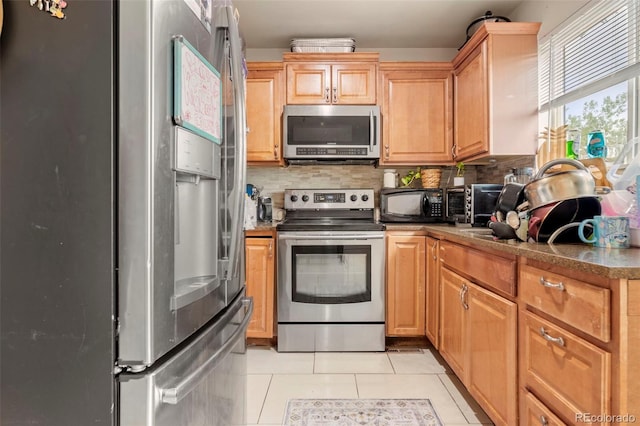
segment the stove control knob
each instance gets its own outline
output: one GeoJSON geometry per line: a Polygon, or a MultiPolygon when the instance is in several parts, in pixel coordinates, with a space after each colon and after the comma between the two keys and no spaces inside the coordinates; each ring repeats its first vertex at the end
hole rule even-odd
{"type": "Polygon", "coordinates": [[[298,200],[298,196],[296,195],[292,195],[291,194],[290,199],[292,202],[296,202],[298,200]]]}
{"type": "Polygon", "coordinates": [[[364,201],[364,202],[368,201],[369,198],[368,195],[364,194],[361,197],[362,201],[364,201]]]}
{"type": "Polygon", "coordinates": [[[357,201],[357,195],[354,194],[350,196],[350,200],[353,202],[357,201]]]}
{"type": "Polygon", "coordinates": [[[302,197],[302,201],[305,202],[307,202],[309,200],[309,196],[307,195],[303,195],[302,197]]]}

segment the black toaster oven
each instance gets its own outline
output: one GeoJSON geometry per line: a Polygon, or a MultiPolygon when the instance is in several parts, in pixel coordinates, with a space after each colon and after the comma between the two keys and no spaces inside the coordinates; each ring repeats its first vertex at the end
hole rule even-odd
{"type": "Polygon", "coordinates": [[[486,226],[491,217],[495,211],[498,198],[503,188],[503,184],[469,184],[467,185],[447,188],[445,194],[445,217],[451,221],[461,223],[467,223],[477,227],[486,226]]]}

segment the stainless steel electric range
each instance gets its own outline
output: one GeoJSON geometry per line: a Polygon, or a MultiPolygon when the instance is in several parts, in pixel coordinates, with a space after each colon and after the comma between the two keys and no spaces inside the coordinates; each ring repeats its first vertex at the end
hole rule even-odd
{"type": "Polygon", "coordinates": [[[385,329],[384,262],[385,256],[384,231],[385,225],[374,221],[374,189],[292,189],[285,191],[286,220],[278,226],[278,281],[277,285],[278,335],[278,352],[345,351],[385,351],[385,329]]]}

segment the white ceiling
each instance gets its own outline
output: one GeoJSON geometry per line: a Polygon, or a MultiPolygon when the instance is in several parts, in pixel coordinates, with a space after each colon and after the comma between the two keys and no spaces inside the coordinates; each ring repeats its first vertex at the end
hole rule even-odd
{"type": "Polygon", "coordinates": [[[288,50],[292,38],[319,38],[344,37],[355,38],[357,48],[458,48],[465,42],[467,25],[490,9],[494,16],[508,16],[525,0],[296,0],[232,0],[240,15],[240,26],[248,49],[278,48],[288,50]]]}

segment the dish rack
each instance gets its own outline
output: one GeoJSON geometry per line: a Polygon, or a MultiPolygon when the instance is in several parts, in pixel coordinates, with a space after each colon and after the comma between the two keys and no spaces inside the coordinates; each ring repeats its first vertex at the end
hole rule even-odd
{"type": "Polygon", "coordinates": [[[355,52],[355,39],[351,38],[310,38],[308,39],[292,39],[290,44],[291,52],[310,53],[334,53],[355,52]]]}

